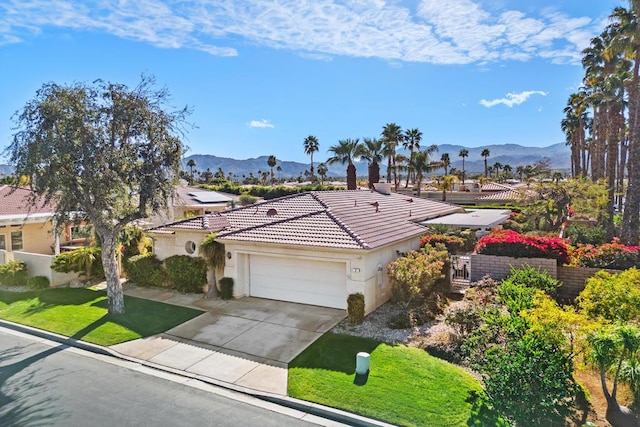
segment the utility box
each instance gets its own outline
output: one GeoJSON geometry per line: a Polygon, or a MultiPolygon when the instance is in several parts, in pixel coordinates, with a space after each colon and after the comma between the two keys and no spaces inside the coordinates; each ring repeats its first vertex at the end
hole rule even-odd
{"type": "Polygon", "coordinates": [[[365,375],[370,369],[370,354],[365,352],[359,352],[356,356],[356,374],[365,375]]]}

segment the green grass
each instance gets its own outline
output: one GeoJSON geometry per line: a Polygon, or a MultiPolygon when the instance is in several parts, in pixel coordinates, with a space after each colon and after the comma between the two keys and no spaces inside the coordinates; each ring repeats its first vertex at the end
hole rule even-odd
{"type": "Polygon", "coordinates": [[[460,368],[442,360],[431,356],[423,350],[399,345],[389,345],[366,339],[327,333],[289,364],[289,396],[314,402],[400,425],[413,426],[482,426],[503,425],[487,406],[481,386],[477,380],[460,368]],[[371,370],[367,378],[357,378],[355,372],[355,355],[361,351],[370,353],[371,370]]]}
{"type": "Polygon", "coordinates": [[[133,297],[125,296],[126,314],[113,316],[108,314],[106,292],[87,289],[60,288],[34,292],[17,293],[0,291],[0,318],[104,346],[108,346],[135,339],[150,336],[167,330],[199,315],[202,311],[133,297]]]}

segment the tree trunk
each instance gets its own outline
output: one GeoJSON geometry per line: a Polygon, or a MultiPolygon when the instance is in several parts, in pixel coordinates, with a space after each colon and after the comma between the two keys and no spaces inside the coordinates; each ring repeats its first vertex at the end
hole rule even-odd
{"type": "Polygon", "coordinates": [[[217,298],[219,295],[217,287],[217,273],[216,275],[217,266],[210,266],[209,270],[211,278],[211,279],[209,283],[209,287],[207,293],[207,298],[217,298]]]}
{"type": "Polygon", "coordinates": [[[355,190],[357,187],[357,182],[356,169],[353,163],[349,163],[348,167],[347,168],[347,189],[350,190],[355,190]]]}
{"type": "Polygon", "coordinates": [[[369,183],[369,188],[373,188],[374,184],[379,182],[380,176],[380,168],[378,162],[374,162],[368,165],[369,183]]]}
{"type": "Polygon", "coordinates": [[[125,314],[124,296],[123,289],[120,281],[120,277],[116,253],[117,232],[110,233],[106,232],[102,233],[98,232],[101,241],[102,253],[102,260],[107,286],[108,305],[109,315],[125,314]]]}
{"type": "Polygon", "coordinates": [[[627,245],[638,245],[639,239],[640,213],[640,98],[640,89],[638,86],[640,83],[638,74],[640,63],[640,51],[637,51],[635,57],[632,82],[628,91],[629,95],[629,122],[628,177],[628,183],[623,217],[621,237],[622,242],[627,245]]]}

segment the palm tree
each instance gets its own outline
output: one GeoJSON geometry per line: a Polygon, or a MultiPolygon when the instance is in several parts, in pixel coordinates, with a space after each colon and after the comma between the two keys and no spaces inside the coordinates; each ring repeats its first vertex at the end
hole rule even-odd
{"type": "Polygon", "coordinates": [[[485,169],[484,176],[487,177],[488,177],[488,166],[487,159],[490,155],[490,150],[486,148],[484,148],[481,153],[481,155],[484,159],[484,171],[485,169]]]}
{"type": "Polygon", "coordinates": [[[516,173],[517,173],[519,177],[519,181],[522,182],[523,178],[523,175],[525,171],[525,167],[522,165],[518,165],[516,168],[516,173]]]}
{"type": "Polygon", "coordinates": [[[444,168],[445,172],[445,176],[449,174],[449,169],[451,162],[449,153],[443,153],[441,157],[441,161],[442,165],[444,168]]]}
{"type": "Polygon", "coordinates": [[[468,157],[469,153],[468,149],[464,149],[464,148],[459,151],[459,156],[462,157],[462,182],[463,186],[465,182],[465,158],[468,157]]]}
{"type": "Polygon", "coordinates": [[[451,191],[453,188],[453,184],[458,181],[458,178],[454,175],[447,175],[442,178],[440,185],[440,186],[442,190],[442,202],[446,201],[446,195],[447,191],[451,191]]]}
{"type": "Polygon", "coordinates": [[[511,178],[512,169],[511,165],[507,164],[506,163],[503,167],[503,171],[505,176],[505,179],[507,179],[511,178]]]}
{"type": "Polygon", "coordinates": [[[348,138],[348,139],[338,141],[338,145],[335,145],[329,148],[329,152],[333,153],[333,156],[326,160],[328,164],[336,163],[347,164],[347,190],[355,190],[357,187],[357,178],[355,165],[353,164],[353,160],[358,150],[359,142],[359,138],[353,139],[348,138]]]}
{"type": "Polygon", "coordinates": [[[374,184],[379,182],[380,176],[380,168],[379,164],[382,160],[383,156],[383,145],[382,140],[375,138],[363,138],[363,144],[358,146],[358,152],[356,156],[368,162],[368,170],[369,188],[372,188],[374,184]]]}
{"type": "Polygon", "coordinates": [[[416,173],[417,191],[417,197],[421,197],[421,186],[423,178],[425,172],[429,172],[438,168],[441,167],[441,163],[431,161],[430,156],[431,152],[433,152],[433,146],[437,151],[437,146],[433,145],[425,150],[416,152],[411,162],[412,166],[416,173]]]}
{"type": "Polygon", "coordinates": [[[405,131],[403,144],[403,148],[408,149],[410,153],[409,158],[409,168],[405,185],[405,188],[407,188],[409,183],[410,178],[412,174],[412,169],[411,162],[413,159],[414,150],[415,151],[420,149],[420,143],[422,139],[422,132],[416,128],[405,131]]]}
{"type": "Polygon", "coordinates": [[[303,143],[304,149],[306,154],[310,156],[310,166],[311,182],[314,183],[314,169],[313,154],[319,151],[319,143],[317,137],[313,136],[314,135],[310,135],[305,138],[303,143]]]}
{"type": "Polygon", "coordinates": [[[324,185],[324,180],[326,179],[326,175],[328,171],[328,169],[325,163],[320,163],[318,166],[317,171],[321,178],[321,185],[324,185]]]}
{"type": "Polygon", "coordinates": [[[391,171],[393,171],[394,179],[394,185],[396,189],[398,185],[395,158],[396,150],[399,143],[403,141],[404,136],[402,132],[401,127],[394,123],[388,123],[383,128],[381,135],[386,146],[385,149],[388,160],[387,181],[391,183],[391,171]]]}
{"type": "Polygon", "coordinates": [[[268,158],[267,162],[269,167],[270,167],[271,182],[273,183],[274,179],[274,172],[273,168],[277,165],[277,160],[275,156],[274,155],[270,155],[268,158]]]}
{"type": "Polygon", "coordinates": [[[502,164],[500,162],[496,162],[493,166],[494,170],[496,174],[496,179],[497,179],[500,173],[500,169],[502,168],[502,164]]]}
{"type": "Polygon", "coordinates": [[[217,270],[224,268],[225,262],[225,246],[215,240],[215,234],[211,233],[204,238],[200,243],[198,250],[199,255],[203,257],[209,266],[212,280],[210,281],[207,297],[218,297],[217,284],[217,270]]]}
{"type": "Polygon", "coordinates": [[[193,184],[194,176],[193,168],[196,166],[196,162],[192,159],[189,159],[188,163],[187,161],[187,165],[190,169],[190,183],[188,184],[193,184]]]}

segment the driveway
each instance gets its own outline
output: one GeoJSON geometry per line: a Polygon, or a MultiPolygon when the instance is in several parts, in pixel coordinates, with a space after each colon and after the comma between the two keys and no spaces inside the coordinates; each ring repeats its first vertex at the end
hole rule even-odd
{"type": "Polygon", "coordinates": [[[234,300],[227,301],[215,300],[203,300],[200,305],[209,305],[208,312],[165,332],[166,337],[188,342],[214,350],[263,363],[284,367],[318,338],[346,317],[346,311],[337,309],[249,297],[234,300]]]}

